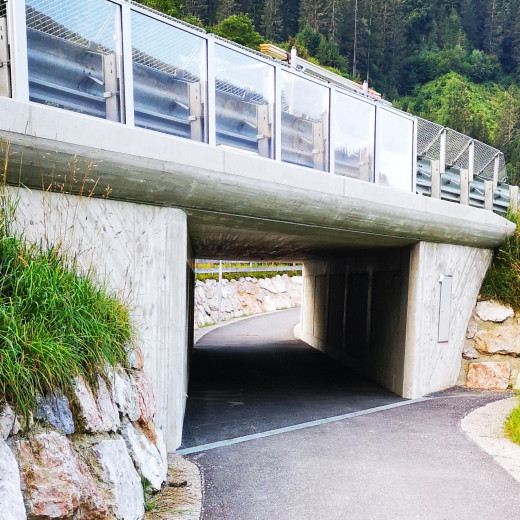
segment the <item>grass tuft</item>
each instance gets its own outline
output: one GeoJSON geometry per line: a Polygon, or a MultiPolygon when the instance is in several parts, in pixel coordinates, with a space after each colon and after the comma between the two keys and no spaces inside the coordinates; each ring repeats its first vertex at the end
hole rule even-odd
{"type": "MultiPolygon", "coordinates": [[[[484,280],[481,290],[481,296],[486,299],[495,299],[514,308],[515,310],[520,311],[520,231],[518,227],[515,231],[498,250],[495,255],[493,262],[484,280]]],[[[519,217],[518,213],[509,213],[508,218],[518,226],[519,221],[519,217]]]]}
{"type": "Polygon", "coordinates": [[[515,443],[520,445],[520,401],[518,406],[513,410],[508,418],[505,423],[504,428],[506,435],[509,439],[515,443]]]}
{"type": "Polygon", "coordinates": [[[79,273],[72,267],[76,265],[75,259],[68,257],[58,246],[40,249],[24,240],[23,235],[14,230],[14,217],[17,204],[5,182],[5,165],[4,170],[4,182],[0,182],[0,400],[10,403],[17,413],[27,416],[34,406],[36,395],[59,390],[70,396],[74,377],[81,374],[93,384],[98,373],[104,373],[105,365],[126,364],[126,346],[134,337],[129,318],[129,309],[104,287],[93,281],[88,273],[79,273]]]}

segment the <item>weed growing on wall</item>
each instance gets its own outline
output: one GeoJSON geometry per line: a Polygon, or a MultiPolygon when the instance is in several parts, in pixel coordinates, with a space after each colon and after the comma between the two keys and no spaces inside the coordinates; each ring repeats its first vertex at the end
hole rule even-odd
{"type": "MultiPolygon", "coordinates": [[[[481,296],[487,299],[494,299],[511,306],[516,310],[520,310],[520,232],[518,228],[515,231],[498,250],[481,288],[481,296]]],[[[518,225],[519,219],[518,213],[511,213],[507,216],[511,221],[518,225]]]]}
{"type": "Polygon", "coordinates": [[[17,203],[5,181],[8,157],[8,150],[4,142],[3,180],[0,184],[0,401],[7,401],[20,413],[26,415],[33,407],[36,395],[60,389],[66,394],[70,394],[73,378],[80,374],[93,383],[98,373],[103,373],[106,364],[126,363],[126,346],[132,341],[133,331],[130,324],[128,307],[91,278],[90,273],[77,272],[73,267],[77,263],[58,246],[37,247],[25,241],[23,234],[15,231],[14,220],[17,203]]]}

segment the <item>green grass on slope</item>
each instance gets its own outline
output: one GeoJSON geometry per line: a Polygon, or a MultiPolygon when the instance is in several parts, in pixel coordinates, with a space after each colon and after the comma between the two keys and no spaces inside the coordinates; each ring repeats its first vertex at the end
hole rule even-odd
{"type": "Polygon", "coordinates": [[[25,242],[23,236],[13,232],[11,225],[14,205],[5,187],[0,188],[0,402],[6,401],[13,405],[18,413],[27,414],[33,407],[36,394],[59,389],[69,394],[73,377],[82,373],[90,382],[94,381],[97,373],[103,372],[105,363],[113,364],[126,362],[125,344],[131,340],[133,332],[129,320],[128,308],[91,279],[89,275],[77,273],[58,247],[42,250],[25,242]]]}
{"type": "Polygon", "coordinates": [[[519,405],[514,409],[509,417],[506,422],[504,427],[506,435],[509,438],[515,443],[520,445],[520,402],[519,405]]]}

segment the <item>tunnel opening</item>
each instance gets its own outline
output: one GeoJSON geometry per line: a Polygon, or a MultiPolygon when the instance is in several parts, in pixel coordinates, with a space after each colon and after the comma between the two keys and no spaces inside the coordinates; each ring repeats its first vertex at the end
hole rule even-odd
{"type": "Polygon", "coordinates": [[[198,341],[192,353],[182,449],[317,420],[397,402],[403,399],[395,392],[395,381],[401,377],[399,364],[404,351],[403,329],[406,315],[407,254],[399,249],[351,253],[332,260],[312,260],[303,262],[302,307],[253,317],[211,331],[198,341]],[[370,367],[371,363],[380,363],[380,367],[370,367]]]}

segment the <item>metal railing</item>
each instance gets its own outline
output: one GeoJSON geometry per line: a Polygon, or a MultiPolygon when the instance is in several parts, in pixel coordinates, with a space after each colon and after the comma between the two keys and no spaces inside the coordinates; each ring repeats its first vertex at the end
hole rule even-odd
{"type": "Polygon", "coordinates": [[[0,0],[0,96],[12,97],[20,101],[39,103],[158,132],[245,152],[268,158],[419,194],[504,212],[510,199],[515,206],[518,200],[505,184],[505,164],[502,152],[462,134],[392,108],[389,103],[372,96],[336,75],[321,74],[301,66],[293,66],[235,44],[167,16],[125,0],[0,0]]]}

